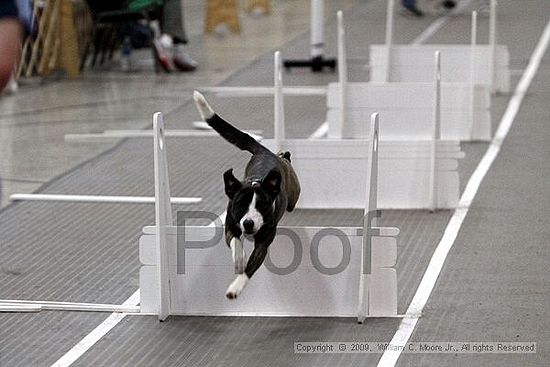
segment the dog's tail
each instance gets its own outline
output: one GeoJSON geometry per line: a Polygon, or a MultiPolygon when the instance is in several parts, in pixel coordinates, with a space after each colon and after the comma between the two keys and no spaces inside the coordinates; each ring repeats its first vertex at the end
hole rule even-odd
{"type": "Polygon", "coordinates": [[[241,149],[249,152],[255,154],[270,152],[267,148],[262,145],[249,135],[235,127],[214,112],[202,94],[198,91],[194,91],[193,95],[197,109],[198,109],[204,121],[229,142],[241,149]]]}

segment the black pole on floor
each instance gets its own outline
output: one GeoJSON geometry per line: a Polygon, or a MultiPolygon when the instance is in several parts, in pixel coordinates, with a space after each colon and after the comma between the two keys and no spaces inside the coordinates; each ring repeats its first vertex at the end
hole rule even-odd
{"type": "Polygon", "coordinates": [[[336,68],[337,62],[335,58],[324,58],[324,0],[311,0],[311,31],[311,58],[303,60],[286,60],[283,64],[286,69],[299,68],[310,68],[314,72],[323,72],[325,68],[327,68],[334,72],[336,68]]]}
{"type": "Polygon", "coordinates": [[[323,55],[319,55],[308,60],[285,60],[283,64],[286,69],[299,68],[310,68],[314,72],[323,72],[325,68],[330,69],[330,71],[334,72],[337,66],[337,62],[335,58],[330,58],[326,59],[323,55]]]}

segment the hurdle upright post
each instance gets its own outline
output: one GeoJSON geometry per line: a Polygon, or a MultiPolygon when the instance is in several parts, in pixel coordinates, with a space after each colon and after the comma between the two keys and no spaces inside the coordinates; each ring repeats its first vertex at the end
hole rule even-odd
{"type": "Polygon", "coordinates": [[[283,63],[285,68],[301,68],[305,67],[310,68],[314,72],[322,72],[326,68],[334,71],[336,67],[336,59],[332,58],[325,58],[324,55],[325,42],[324,37],[324,26],[325,0],[311,0],[310,3],[311,14],[310,25],[310,54],[311,58],[308,60],[287,60],[283,63]]]}
{"type": "Polygon", "coordinates": [[[490,58],[490,66],[489,64],[490,72],[490,83],[491,93],[494,94],[496,93],[496,54],[497,32],[496,26],[497,14],[497,0],[491,0],[490,5],[490,17],[489,21],[490,25],[489,34],[490,58]]]}
{"type": "Polygon", "coordinates": [[[433,213],[437,207],[437,174],[436,170],[437,162],[437,147],[440,137],[440,122],[441,100],[441,55],[440,51],[435,51],[435,67],[434,100],[433,123],[431,141],[430,164],[430,176],[429,199],[429,210],[433,213]]]}
{"type": "Polygon", "coordinates": [[[385,82],[391,82],[391,64],[393,41],[394,16],[395,0],[388,0],[387,7],[386,27],[385,42],[385,49],[386,53],[385,58],[385,82]]]}
{"type": "Polygon", "coordinates": [[[369,276],[372,272],[372,237],[373,233],[372,228],[375,224],[377,204],[378,176],[378,158],[379,136],[379,114],[374,112],[371,116],[370,129],[367,159],[366,180],[365,209],[363,221],[362,246],[362,253],[359,283],[358,316],[358,323],[363,323],[365,319],[370,313],[369,306],[369,276]]]}
{"type": "Polygon", "coordinates": [[[324,53],[324,0],[310,0],[311,8],[311,20],[310,24],[311,40],[311,57],[314,58],[318,57],[322,57],[324,53]]]}
{"type": "Polygon", "coordinates": [[[274,120],[275,124],[274,129],[274,138],[276,146],[277,151],[281,150],[281,143],[285,138],[284,104],[284,100],[282,78],[282,64],[281,55],[280,51],[276,51],[274,55],[274,120]]]}
{"type": "Polygon", "coordinates": [[[163,116],[161,112],[156,112],[153,117],[154,141],[154,170],[155,192],[155,220],[156,224],[155,242],[157,246],[158,270],[158,282],[159,286],[158,305],[158,319],[161,321],[165,320],[171,313],[170,304],[170,274],[168,258],[168,242],[167,227],[173,225],[171,205],[170,202],[170,192],[167,161],[167,157],[164,130],[163,116]]]}
{"type": "Polygon", "coordinates": [[[475,105],[476,97],[475,99],[476,69],[477,65],[476,61],[477,29],[477,11],[472,11],[471,28],[471,37],[470,60],[470,112],[470,129],[469,133],[470,137],[470,140],[473,140],[475,119],[475,105]]]}
{"type": "Polygon", "coordinates": [[[345,126],[347,119],[347,88],[348,80],[347,61],[345,37],[345,33],[343,15],[343,11],[338,11],[337,15],[338,29],[338,71],[340,91],[339,101],[340,103],[340,127],[337,138],[344,136],[345,126]]]}

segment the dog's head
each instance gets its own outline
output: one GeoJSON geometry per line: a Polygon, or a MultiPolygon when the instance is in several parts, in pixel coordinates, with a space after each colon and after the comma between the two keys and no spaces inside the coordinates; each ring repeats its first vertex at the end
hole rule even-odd
{"type": "Polygon", "coordinates": [[[239,225],[242,232],[246,235],[251,236],[256,234],[264,224],[272,222],[275,215],[274,211],[275,207],[274,203],[281,190],[281,174],[275,170],[270,171],[260,182],[244,183],[235,178],[231,169],[224,173],[225,191],[230,201],[228,208],[232,217],[239,225]]]}

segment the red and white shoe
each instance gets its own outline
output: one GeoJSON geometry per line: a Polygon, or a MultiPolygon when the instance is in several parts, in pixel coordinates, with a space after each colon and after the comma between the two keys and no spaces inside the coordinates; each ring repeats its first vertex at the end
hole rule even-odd
{"type": "Polygon", "coordinates": [[[156,70],[162,70],[167,73],[172,71],[172,66],[170,62],[171,55],[169,51],[171,48],[171,37],[163,35],[159,38],[153,38],[153,49],[155,60],[155,66],[156,70]],[[170,43],[169,47],[166,47],[168,42],[170,43]]]}

